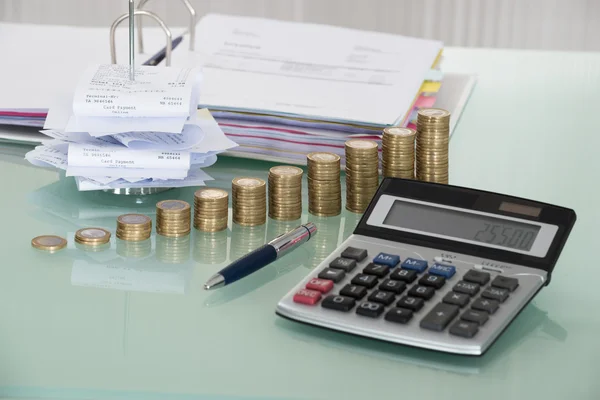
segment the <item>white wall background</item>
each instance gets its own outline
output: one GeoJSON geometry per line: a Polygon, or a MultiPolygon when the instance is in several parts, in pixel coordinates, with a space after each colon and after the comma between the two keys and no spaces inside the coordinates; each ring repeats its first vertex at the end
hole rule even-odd
{"type": "MultiPolygon", "coordinates": [[[[210,12],[218,12],[243,15],[262,16],[279,19],[323,23],[424,37],[440,39],[450,46],[466,46],[535,49],[600,51],[600,0],[190,0],[200,15],[210,12]]],[[[127,0],[0,0],[0,21],[107,26],[119,15],[127,11],[127,0]]],[[[187,24],[186,10],[180,0],[149,0],[148,9],[156,12],[171,26],[187,24]]]]}

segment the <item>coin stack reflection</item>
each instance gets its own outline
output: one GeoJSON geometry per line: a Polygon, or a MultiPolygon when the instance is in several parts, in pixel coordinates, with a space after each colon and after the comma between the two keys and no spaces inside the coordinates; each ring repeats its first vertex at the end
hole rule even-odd
{"type": "Polygon", "coordinates": [[[232,180],[232,204],[233,214],[232,218],[234,223],[245,226],[257,226],[265,224],[267,212],[267,205],[266,182],[260,178],[246,177],[239,177],[232,180]]]}
{"type": "Polygon", "coordinates": [[[127,241],[143,241],[150,238],[152,229],[152,220],[147,216],[140,214],[125,214],[117,217],[117,227],[116,234],[117,238],[127,241]]]}
{"type": "Polygon", "coordinates": [[[181,237],[189,234],[191,230],[191,208],[189,203],[181,200],[164,200],[156,204],[156,228],[159,235],[170,237],[181,237]]]}
{"type": "Polygon", "coordinates": [[[414,179],[415,149],[415,143],[416,133],[413,129],[398,127],[388,127],[383,130],[382,143],[382,171],[384,177],[391,177],[407,179],[414,179]]]}
{"type": "Polygon", "coordinates": [[[379,161],[378,146],[375,141],[352,139],[345,142],[346,170],[346,209],[352,212],[363,214],[378,188],[379,184],[379,161]]]}
{"type": "Polygon", "coordinates": [[[226,190],[211,188],[206,188],[195,191],[194,198],[194,227],[200,231],[209,232],[215,232],[227,229],[228,223],[228,214],[229,196],[226,190]]]}
{"type": "Polygon", "coordinates": [[[193,251],[193,257],[196,262],[204,264],[219,264],[225,262],[227,258],[227,231],[219,231],[215,232],[195,232],[193,251]]]}
{"type": "Polygon", "coordinates": [[[268,190],[269,196],[269,217],[276,220],[287,221],[300,219],[302,212],[302,184],[303,170],[297,167],[289,166],[276,166],[269,170],[268,182],[269,186],[268,190]]]}
{"type": "Polygon", "coordinates": [[[190,234],[182,237],[168,237],[160,235],[156,237],[156,258],[161,262],[171,264],[179,264],[188,261],[190,254],[190,234]]]}
{"type": "Polygon", "coordinates": [[[308,180],[309,213],[317,216],[328,217],[339,215],[341,212],[341,203],[340,158],[337,154],[322,152],[314,152],[307,155],[308,180]]]}
{"type": "Polygon", "coordinates": [[[318,234],[313,237],[310,241],[310,246],[313,250],[313,255],[309,263],[313,268],[317,266],[335,250],[338,244],[338,238],[340,231],[340,227],[342,216],[341,215],[330,218],[317,217],[312,219],[312,221],[319,229],[318,234]]]}
{"type": "Polygon", "coordinates": [[[152,249],[152,240],[134,241],[130,241],[118,239],[116,242],[116,253],[121,256],[127,258],[143,258],[151,255],[152,249]]]}
{"type": "Polygon", "coordinates": [[[259,247],[266,243],[266,224],[258,226],[244,226],[233,224],[231,231],[231,241],[230,260],[233,261],[255,250],[259,247]]]}
{"type": "Polygon", "coordinates": [[[450,113],[448,111],[440,109],[422,109],[418,111],[417,126],[416,149],[416,177],[418,180],[438,183],[448,183],[449,179],[449,135],[450,113]]]}

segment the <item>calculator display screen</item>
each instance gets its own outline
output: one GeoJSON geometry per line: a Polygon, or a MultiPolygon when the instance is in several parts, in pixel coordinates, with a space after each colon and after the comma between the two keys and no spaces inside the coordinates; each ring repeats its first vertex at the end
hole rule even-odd
{"type": "Polygon", "coordinates": [[[489,244],[516,250],[527,251],[531,249],[540,230],[540,226],[522,222],[455,210],[437,207],[425,204],[395,200],[383,221],[385,225],[425,232],[489,244]]]}

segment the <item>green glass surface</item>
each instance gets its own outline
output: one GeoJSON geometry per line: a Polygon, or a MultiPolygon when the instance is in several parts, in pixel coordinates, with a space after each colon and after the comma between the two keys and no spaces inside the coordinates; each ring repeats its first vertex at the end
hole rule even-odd
{"type": "MultiPolygon", "coordinates": [[[[308,214],[306,200],[301,220],[288,223],[269,220],[266,225],[249,229],[230,224],[226,233],[206,234],[193,230],[189,238],[167,239],[153,235],[149,242],[134,245],[113,239],[108,247],[94,253],[74,244],[74,232],[81,227],[100,226],[115,232],[117,215],[137,211],[155,218],[155,203],[171,197],[192,202],[195,188],[175,189],[155,196],[127,197],[95,192],[78,193],[73,181],[52,170],[33,167],[22,159],[27,147],[5,144],[0,149],[1,194],[0,199],[0,398],[114,399],[326,399],[451,398],[520,399],[600,399],[599,360],[600,300],[595,260],[600,222],[597,154],[600,147],[597,118],[600,59],[598,54],[492,50],[446,49],[445,71],[476,72],[480,79],[452,138],[450,149],[450,183],[530,198],[576,209],[578,220],[550,282],[516,319],[482,358],[450,355],[355,337],[285,320],[274,315],[275,303],[352,232],[361,215],[345,212],[334,218],[318,218],[308,214]],[[320,232],[313,240],[248,278],[216,291],[202,290],[205,280],[225,265],[282,232],[308,220],[316,223],[320,232]],[[69,247],[52,255],[31,248],[32,237],[51,233],[68,238],[69,247]]],[[[271,163],[224,157],[206,171],[216,179],[208,185],[229,190],[232,177],[249,175],[265,178],[271,163]]]]}

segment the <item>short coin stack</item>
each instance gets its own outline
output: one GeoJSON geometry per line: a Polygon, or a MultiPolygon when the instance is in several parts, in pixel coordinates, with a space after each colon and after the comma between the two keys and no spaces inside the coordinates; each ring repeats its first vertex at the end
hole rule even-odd
{"type": "Polygon", "coordinates": [[[379,185],[379,163],[378,146],[376,142],[367,140],[352,139],[345,142],[346,170],[346,209],[352,212],[361,213],[365,211],[377,190],[379,185]]]}
{"type": "Polygon", "coordinates": [[[67,246],[67,241],[63,238],[58,236],[50,235],[44,235],[33,238],[31,242],[32,247],[41,250],[47,251],[51,253],[55,252],[64,248],[67,246]]]}
{"type": "Polygon", "coordinates": [[[419,109],[417,123],[416,154],[416,179],[424,181],[447,184],[449,179],[449,133],[450,113],[444,109],[419,109]]]}
{"type": "Polygon", "coordinates": [[[302,181],[303,171],[301,168],[290,166],[277,166],[270,169],[268,179],[269,186],[268,190],[269,198],[269,217],[276,220],[287,221],[291,221],[300,219],[302,212],[302,181]]]}
{"type": "Polygon", "coordinates": [[[125,214],[117,217],[117,227],[116,234],[117,238],[127,241],[142,241],[150,238],[152,229],[152,219],[142,214],[125,214]]]}
{"type": "Polygon", "coordinates": [[[415,143],[416,133],[413,129],[398,127],[388,127],[383,130],[382,143],[382,171],[384,177],[391,177],[407,179],[414,179],[415,149],[415,143]]]}
{"type": "Polygon", "coordinates": [[[340,170],[340,158],[337,154],[322,152],[315,152],[307,155],[308,179],[309,213],[318,216],[329,217],[341,214],[341,193],[340,170]]]}
{"type": "Polygon", "coordinates": [[[181,237],[189,234],[191,230],[191,208],[189,203],[181,200],[164,200],[157,203],[156,208],[156,229],[158,234],[169,237],[181,237]]]}
{"type": "Polygon", "coordinates": [[[111,233],[104,229],[100,228],[85,228],[78,230],[75,234],[75,242],[83,245],[90,246],[100,246],[105,244],[109,242],[111,237],[111,233]]]}
{"type": "Polygon", "coordinates": [[[232,180],[232,219],[234,223],[245,226],[256,226],[265,224],[267,212],[267,202],[266,183],[263,179],[248,177],[239,177],[232,180]]]}
{"type": "Polygon", "coordinates": [[[211,188],[206,188],[195,191],[194,198],[194,227],[200,231],[209,232],[215,232],[227,229],[228,223],[228,214],[229,196],[227,191],[221,189],[211,188]]]}

